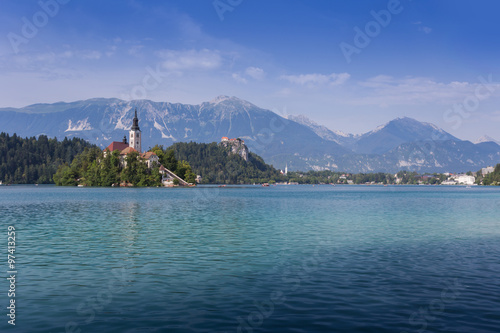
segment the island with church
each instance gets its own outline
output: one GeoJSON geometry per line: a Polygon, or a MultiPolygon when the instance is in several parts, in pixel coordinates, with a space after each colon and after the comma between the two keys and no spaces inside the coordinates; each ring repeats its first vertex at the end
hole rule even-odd
{"type": "Polygon", "coordinates": [[[129,133],[129,140],[125,135],[122,141],[114,141],[101,151],[98,147],[87,148],[69,164],[61,165],[54,176],[55,185],[68,186],[118,186],[122,187],[139,186],[164,186],[168,187],[181,186],[194,186],[196,182],[196,177],[187,161],[178,161],[173,150],[166,150],[161,146],[157,145],[146,152],[142,152],[141,132],[136,109],[129,133]]]}

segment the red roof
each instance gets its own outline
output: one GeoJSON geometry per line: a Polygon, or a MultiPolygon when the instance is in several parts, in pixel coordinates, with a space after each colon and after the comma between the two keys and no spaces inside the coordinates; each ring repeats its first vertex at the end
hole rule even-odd
{"type": "Polygon", "coordinates": [[[111,152],[115,151],[116,150],[122,151],[123,150],[130,146],[126,143],[115,141],[113,141],[105,150],[107,149],[108,150],[111,152]]]}

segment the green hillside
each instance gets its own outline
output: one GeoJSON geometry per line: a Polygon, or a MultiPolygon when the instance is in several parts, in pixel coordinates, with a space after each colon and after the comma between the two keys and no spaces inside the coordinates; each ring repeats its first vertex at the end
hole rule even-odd
{"type": "Polygon", "coordinates": [[[0,180],[7,184],[48,184],[53,183],[53,176],[56,172],[59,166],[66,163],[71,163],[76,155],[80,154],[86,148],[95,146],[82,139],[76,138],[59,141],[55,138],[51,139],[44,135],[38,137],[22,138],[15,134],[11,136],[2,132],[0,135],[0,180]]]}
{"type": "Polygon", "coordinates": [[[190,142],[191,143],[176,143],[168,148],[175,151],[175,155],[178,160],[186,160],[192,168],[193,172],[202,177],[202,183],[223,184],[246,184],[279,181],[283,181],[286,179],[273,166],[266,164],[261,157],[249,151],[247,162],[239,155],[230,153],[230,149],[215,143],[209,143],[211,144],[190,142]]]}

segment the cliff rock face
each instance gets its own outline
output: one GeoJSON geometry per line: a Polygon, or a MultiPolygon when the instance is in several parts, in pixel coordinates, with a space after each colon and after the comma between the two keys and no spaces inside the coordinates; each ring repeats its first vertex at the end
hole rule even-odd
{"type": "Polygon", "coordinates": [[[248,161],[248,157],[249,153],[248,147],[244,144],[244,141],[238,138],[239,139],[229,139],[225,138],[221,141],[220,145],[231,148],[231,154],[237,154],[241,156],[245,161],[248,161]]]}

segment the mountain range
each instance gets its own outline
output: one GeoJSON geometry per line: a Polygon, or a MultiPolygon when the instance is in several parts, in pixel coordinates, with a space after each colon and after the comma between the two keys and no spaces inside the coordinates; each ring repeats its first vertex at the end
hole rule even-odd
{"type": "Polygon", "coordinates": [[[500,162],[500,146],[490,138],[483,138],[477,143],[461,140],[434,125],[409,118],[397,118],[365,134],[355,135],[331,130],[318,124],[304,116],[293,116],[283,117],[271,111],[260,108],[247,101],[234,97],[220,96],[211,101],[193,105],[143,100],[125,101],[117,99],[92,99],[68,103],[36,104],[21,108],[0,108],[0,131],[23,136],[36,136],[43,134],[53,137],[81,137],[104,148],[112,141],[120,141],[132,125],[133,112],[137,109],[142,133],[143,149],[159,144],[168,146],[176,142],[218,142],[223,137],[242,138],[251,150],[264,158],[266,162],[283,169],[287,164],[289,170],[344,170],[350,172],[393,172],[401,170],[409,170],[423,172],[454,172],[475,171],[482,167],[500,162]]]}

